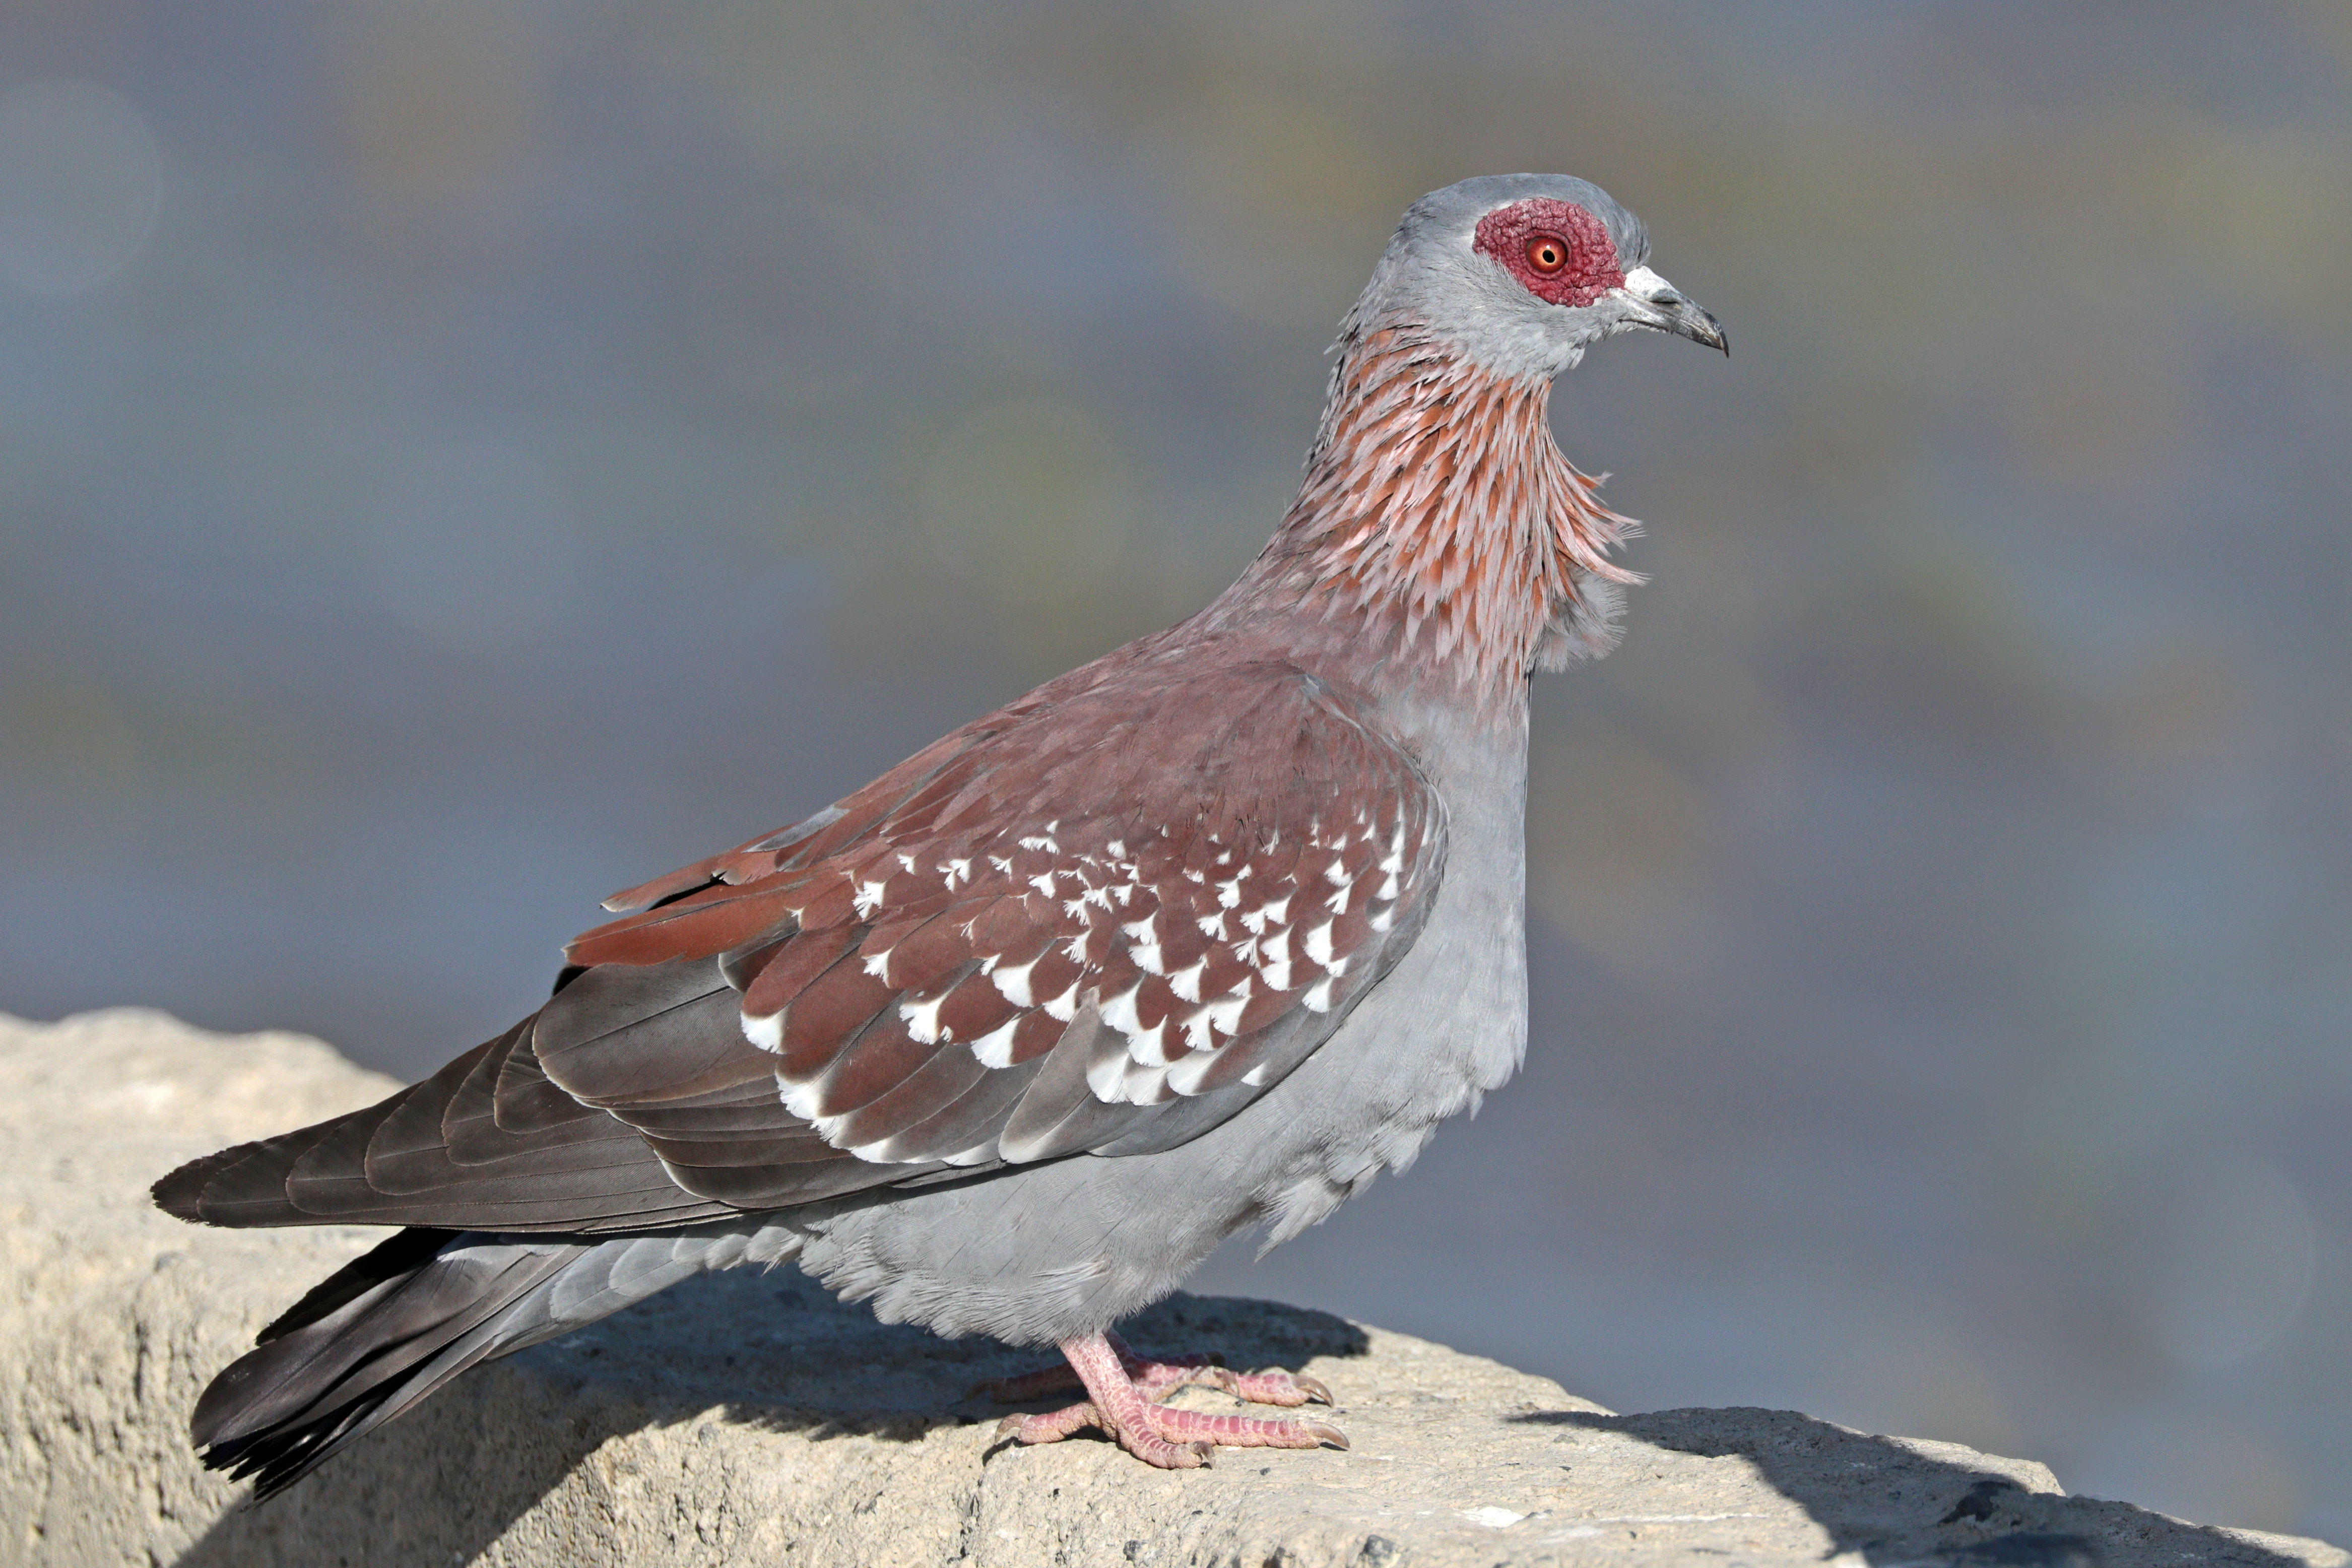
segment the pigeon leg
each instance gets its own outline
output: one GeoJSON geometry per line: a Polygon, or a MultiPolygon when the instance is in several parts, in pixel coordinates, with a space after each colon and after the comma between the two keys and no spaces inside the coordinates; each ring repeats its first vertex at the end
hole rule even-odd
{"type": "MultiPolygon", "coordinates": [[[[1171,1407],[1148,1398],[1108,1336],[1100,1334],[1062,1342],[1061,1349],[1080,1384],[1091,1397],[1087,1402],[1042,1415],[1008,1416],[999,1425],[999,1434],[1025,1445],[1058,1441],[1088,1426],[1104,1429],[1131,1454],[1160,1468],[1190,1468],[1211,1464],[1215,1447],[1347,1447],[1347,1438],[1336,1428],[1321,1423],[1205,1413],[1171,1407]]],[[[1188,1373],[1199,1369],[1175,1368],[1188,1373]]]]}
{"type": "MultiPolygon", "coordinates": [[[[1163,1400],[1179,1387],[1192,1384],[1216,1387],[1247,1402],[1293,1408],[1311,1403],[1334,1404],[1330,1390],[1319,1379],[1284,1372],[1234,1373],[1213,1356],[1190,1355],[1153,1359],[1139,1354],[1114,1331],[1103,1336],[1127,1374],[1148,1399],[1163,1400]]],[[[980,1384],[975,1393],[987,1393],[1001,1403],[1014,1404],[1083,1386],[1072,1366],[1066,1363],[980,1384]]]]}
{"type": "Polygon", "coordinates": [[[1237,1373],[1212,1356],[1188,1355],[1154,1360],[1139,1356],[1115,1331],[1106,1336],[1130,1378],[1154,1400],[1163,1399],[1180,1386],[1194,1384],[1216,1387],[1246,1402],[1295,1408],[1309,1403],[1334,1404],[1330,1390],[1320,1380],[1283,1371],[1237,1373]]]}

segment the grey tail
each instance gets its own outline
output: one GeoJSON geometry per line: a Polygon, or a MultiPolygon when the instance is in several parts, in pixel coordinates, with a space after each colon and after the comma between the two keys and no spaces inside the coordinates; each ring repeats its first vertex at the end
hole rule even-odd
{"type": "Polygon", "coordinates": [[[404,1229],[322,1282],[259,1334],[257,1348],[223,1370],[200,1396],[191,1423],[205,1466],[254,1480],[256,1502],[278,1494],[366,1432],[405,1412],[468,1368],[585,1325],[708,1268],[745,1261],[750,1226],[596,1239],[510,1236],[418,1227],[404,1229]]]}

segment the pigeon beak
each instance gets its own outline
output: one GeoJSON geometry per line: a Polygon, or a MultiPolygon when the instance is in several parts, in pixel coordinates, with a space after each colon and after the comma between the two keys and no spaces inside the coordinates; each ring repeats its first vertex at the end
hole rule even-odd
{"type": "Polygon", "coordinates": [[[1728,355],[1727,340],[1717,320],[1650,268],[1643,266],[1625,274],[1622,289],[1630,300],[1626,317],[1628,325],[1665,331],[1718,350],[1728,355]]]}

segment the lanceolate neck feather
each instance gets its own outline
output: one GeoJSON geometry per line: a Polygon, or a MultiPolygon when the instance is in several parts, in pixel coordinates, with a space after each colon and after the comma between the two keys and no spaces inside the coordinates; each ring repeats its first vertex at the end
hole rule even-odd
{"type": "Polygon", "coordinates": [[[1390,690],[1454,687],[1482,709],[1514,707],[1530,672],[1606,649],[1614,637],[1615,585],[1639,580],[1606,556],[1636,525],[1598,503],[1599,480],[1577,471],[1558,449],[1548,426],[1549,375],[1499,376],[1416,322],[1393,320],[1346,334],[1302,489],[1265,550],[1204,618],[1214,626],[1274,609],[1309,660],[1369,689],[1390,690]]]}

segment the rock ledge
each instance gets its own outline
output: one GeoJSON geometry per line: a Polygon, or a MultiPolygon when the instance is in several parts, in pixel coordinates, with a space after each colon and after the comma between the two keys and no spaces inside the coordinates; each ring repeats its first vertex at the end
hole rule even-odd
{"type": "Polygon", "coordinates": [[[229,1233],[184,1226],[146,1205],[146,1184],[184,1158],[367,1102],[393,1085],[299,1036],[210,1036],[153,1012],[119,1009],[42,1026],[0,1017],[0,1196],[6,1288],[0,1294],[0,1563],[98,1564],[708,1564],[745,1562],[838,1565],[1281,1564],[1285,1568],[1680,1563],[1945,1564],[1958,1568],[2211,1563],[2344,1567],[2347,1553],[2315,1542],[2193,1526],[2124,1504],[2067,1498],[2043,1467],[1933,1442],[1867,1436],[1790,1413],[1731,1409],[1617,1415],[1537,1377],[1408,1337],[1277,1304],[1178,1297],[1132,1328],[1136,1342],[1215,1344],[1235,1363],[1309,1369],[1336,1390],[1353,1451],[1224,1456],[1213,1471],[1150,1473],[1101,1442],[1020,1450],[992,1442],[993,1408],[965,1391],[1026,1362],[998,1347],[879,1325],[793,1274],[716,1276],[467,1377],[264,1510],[238,1508],[241,1489],[199,1469],[184,1436],[194,1394],[273,1312],[380,1233],[353,1229],[229,1233]]]}

